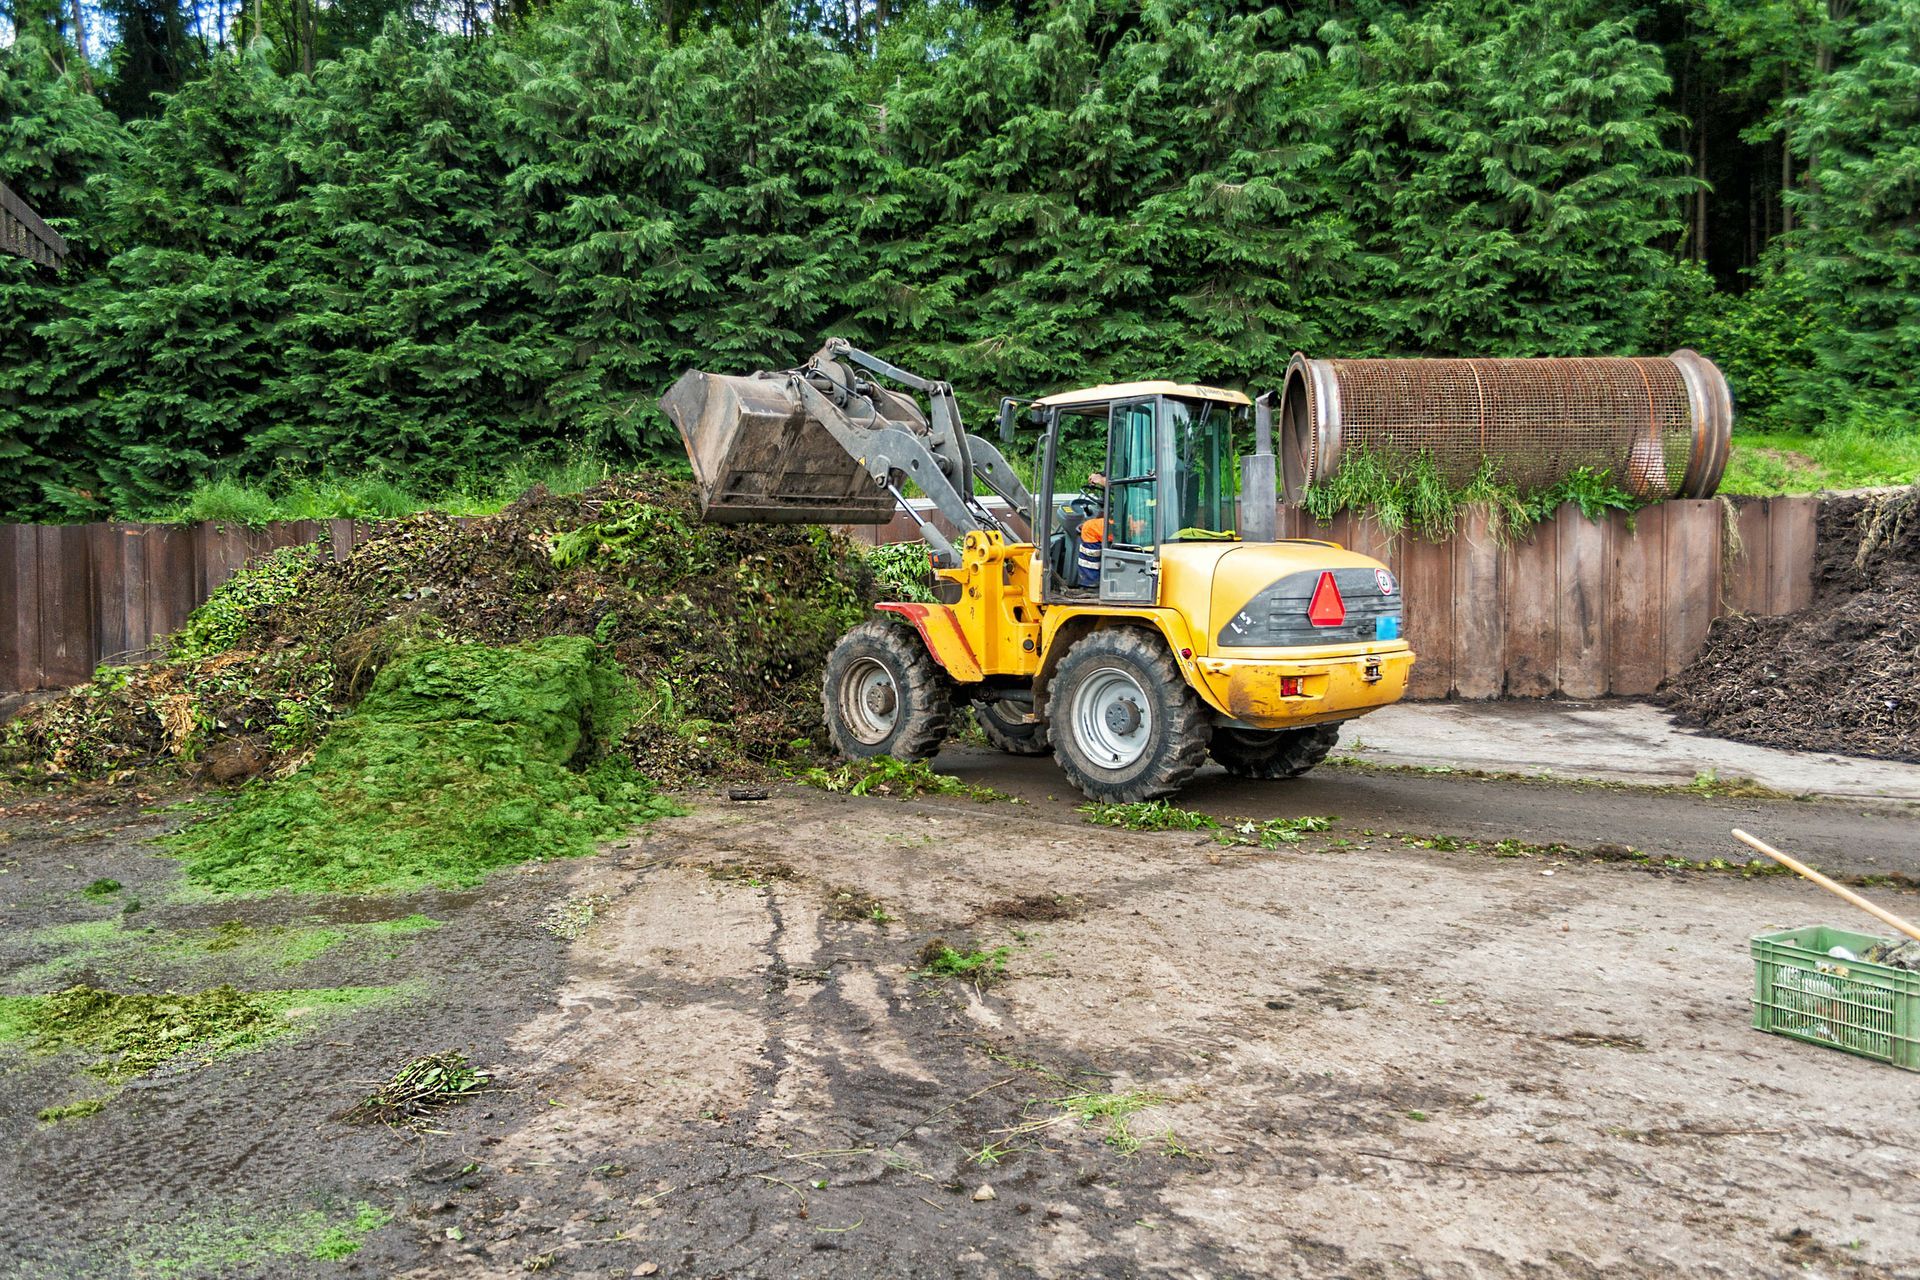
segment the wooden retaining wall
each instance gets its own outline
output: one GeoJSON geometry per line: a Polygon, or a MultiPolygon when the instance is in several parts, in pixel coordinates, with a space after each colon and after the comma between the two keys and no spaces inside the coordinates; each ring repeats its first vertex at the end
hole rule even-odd
{"type": "MultiPolygon", "coordinates": [[[[1812,598],[1816,499],[1796,496],[1740,502],[1736,509],[1741,554],[1728,556],[1726,507],[1718,501],[1673,501],[1640,511],[1630,532],[1623,515],[1592,523],[1568,506],[1523,542],[1501,545],[1487,534],[1484,516],[1469,514],[1446,543],[1389,535],[1372,519],[1345,516],[1317,527],[1296,508],[1281,508],[1281,536],[1327,538],[1384,560],[1401,581],[1406,600],[1407,634],[1418,653],[1411,696],[1475,698],[1646,694],[1697,654],[1713,618],[1725,613],[1776,614],[1803,608],[1812,598]]],[[[337,521],[277,523],[257,530],[234,524],[0,525],[0,693],[60,688],[85,682],[99,664],[141,659],[241,564],[273,548],[325,540],[338,560],[371,531],[370,524],[337,521]]],[[[891,542],[917,536],[902,514],[887,525],[855,531],[864,542],[891,542]]]]}
{"type": "Polygon", "coordinates": [[[60,688],[86,682],[99,664],[136,661],[153,655],[154,646],[185,623],[188,614],[247,560],[280,547],[327,540],[340,560],[373,526],[350,520],[277,522],[260,528],[213,522],[190,525],[103,523],[80,525],[0,525],[0,693],[60,688]]]}
{"type": "MultiPolygon", "coordinates": [[[[1484,512],[1466,512],[1453,537],[1441,543],[1387,534],[1374,519],[1343,514],[1320,526],[1297,507],[1280,507],[1279,536],[1325,538],[1385,561],[1403,585],[1408,638],[1418,654],[1409,691],[1415,699],[1648,695],[1699,652],[1713,618],[1730,613],[1773,615],[1802,609],[1812,600],[1817,500],[1812,494],[1734,502],[1739,555],[1729,554],[1728,507],[1719,500],[1674,500],[1641,510],[1631,520],[1620,512],[1595,523],[1568,504],[1523,541],[1502,544],[1489,535],[1484,512]]],[[[868,541],[891,542],[918,536],[905,514],[866,534],[868,541]]]]}

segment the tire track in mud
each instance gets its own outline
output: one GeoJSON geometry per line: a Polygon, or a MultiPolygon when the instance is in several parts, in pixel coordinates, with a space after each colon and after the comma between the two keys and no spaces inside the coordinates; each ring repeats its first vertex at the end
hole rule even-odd
{"type": "MultiPolygon", "coordinates": [[[[878,1274],[951,1274],[957,1261],[990,1275],[1023,1253],[1039,1257],[1055,1250],[1046,1240],[1022,1249],[1008,1237],[1056,1236],[1080,1242],[1067,1252],[1080,1274],[1120,1274],[1134,1266],[1107,1231],[1076,1232],[1073,1220],[1091,1217],[1123,1222],[1155,1210],[1159,1166],[1128,1167],[1118,1188],[1096,1166],[1116,1159],[1093,1134],[1061,1133],[1064,1161],[1038,1149],[1000,1170],[971,1170],[962,1147],[1015,1124],[1038,1091],[1012,1071],[989,1072],[971,1003],[913,990],[902,977],[914,944],[870,926],[836,921],[814,903],[814,885],[776,882],[754,891],[753,976],[761,986],[759,1039],[744,1069],[748,1088],[739,1106],[709,1128],[650,1126],[646,1140],[598,1149],[575,1137],[569,1163],[617,1161],[654,1196],[671,1187],[637,1240],[574,1245],[537,1226],[572,1221],[605,1189],[534,1185],[524,1172],[500,1178],[492,1197],[520,1202],[490,1232],[503,1247],[481,1265],[507,1274],[546,1247],[564,1250],[573,1266],[614,1265],[642,1254],[705,1274],[844,1274],[853,1266],[878,1274]],[[988,1177],[1010,1188],[1001,1200],[976,1204],[967,1193],[988,1177]]],[[[654,840],[646,852],[658,865],[614,899],[614,910],[574,947],[591,991],[605,981],[595,950],[633,951],[608,933],[633,926],[619,908],[634,894],[658,894],[675,884],[710,889],[721,903],[748,897],[738,886],[703,882],[705,865],[752,842],[750,831],[734,830],[719,851],[686,838],[681,859],[654,840]]],[[[677,999],[709,1009],[740,1009],[739,968],[724,974],[700,971],[670,985],[642,974],[630,988],[639,1000],[677,999]]],[[[606,1035],[548,1017],[539,1039],[546,1063],[607,1053],[606,1035]]],[[[503,1163],[527,1153],[562,1154],[523,1130],[500,1149],[503,1163]]],[[[1071,1061],[1071,1051],[1025,1037],[1042,1055],[1071,1061]]],[[[712,922],[688,912],[680,923],[698,931],[712,922]]],[[[581,994],[577,975],[560,996],[564,1003],[581,994]]]]}

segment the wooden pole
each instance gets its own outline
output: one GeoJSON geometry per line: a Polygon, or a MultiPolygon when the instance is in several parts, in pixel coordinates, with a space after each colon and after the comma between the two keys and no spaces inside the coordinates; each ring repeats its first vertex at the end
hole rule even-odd
{"type": "Polygon", "coordinates": [[[1792,871],[1849,902],[1916,941],[1920,941],[1920,929],[1903,918],[1876,905],[1852,890],[1839,884],[1823,874],[1770,846],[1753,836],[1739,829],[1733,829],[1732,833],[1734,837],[1792,871]]]}

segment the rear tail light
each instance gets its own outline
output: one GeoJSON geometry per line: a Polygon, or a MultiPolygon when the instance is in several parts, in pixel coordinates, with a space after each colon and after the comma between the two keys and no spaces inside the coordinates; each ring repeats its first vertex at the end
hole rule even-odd
{"type": "Polygon", "coordinates": [[[1279,692],[1281,697],[1297,697],[1302,695],[1302,678],[1297,676],[1282,676],[1279,682],[1279,692]]]}
{"type": "Polygon", "coordinates": [[[1331,571],[1323,571],[1311,598],[1308,611],[1309,622],[1315,627],[1329,627],[1343,625],[1345,618],[1344,604],[1331,571]]]}

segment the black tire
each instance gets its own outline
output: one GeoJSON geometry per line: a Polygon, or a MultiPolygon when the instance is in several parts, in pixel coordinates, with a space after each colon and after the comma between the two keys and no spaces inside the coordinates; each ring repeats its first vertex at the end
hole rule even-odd
{"type": "Polygon", "coordinates": [[[952,709],[951,682],[924,647],[918,636],[901,625],[877,618],[858,625],[841,638],[830,653],[825,668],[822,699],[829,740],[842,758],[859,759],[887,755],[903,760],[931,759],[947,734],[952,709]]]}
{"type": "Polygon", "coordinates": [[[1031,724],[1008,718],[1007,704],[977,701],[973,705],[974,718],[989,742],[1001,751],[1018,756],[1038,756],[1047,754],[1050,748],[1048,725],[1044,721],[1031,724]]]}
{"type": "Polygon", "coordinates": [[[1209,748],[1213,758],[1234,776],[1247,779],[1273,780],[1297,777],[1309,771],[1323,761],[1337,742],[1341,727],[1338,723],[1293,730],[1266,731],[1221,727],[1214,730],[1209,748]]]}
{"type": "Polygon", "coordinates": [[[1138,628],[1122,627],[1096,631],[1074,644],[1064,656],[1049,686],[1049,724],[1055,759],[1071,781],[1093,801],[1111,803],[1143,801],[1173,794],[1188,780],[1205,759],[1210,729],[1204,704],[1183,677],[1159,635],[1138,628]]]}

